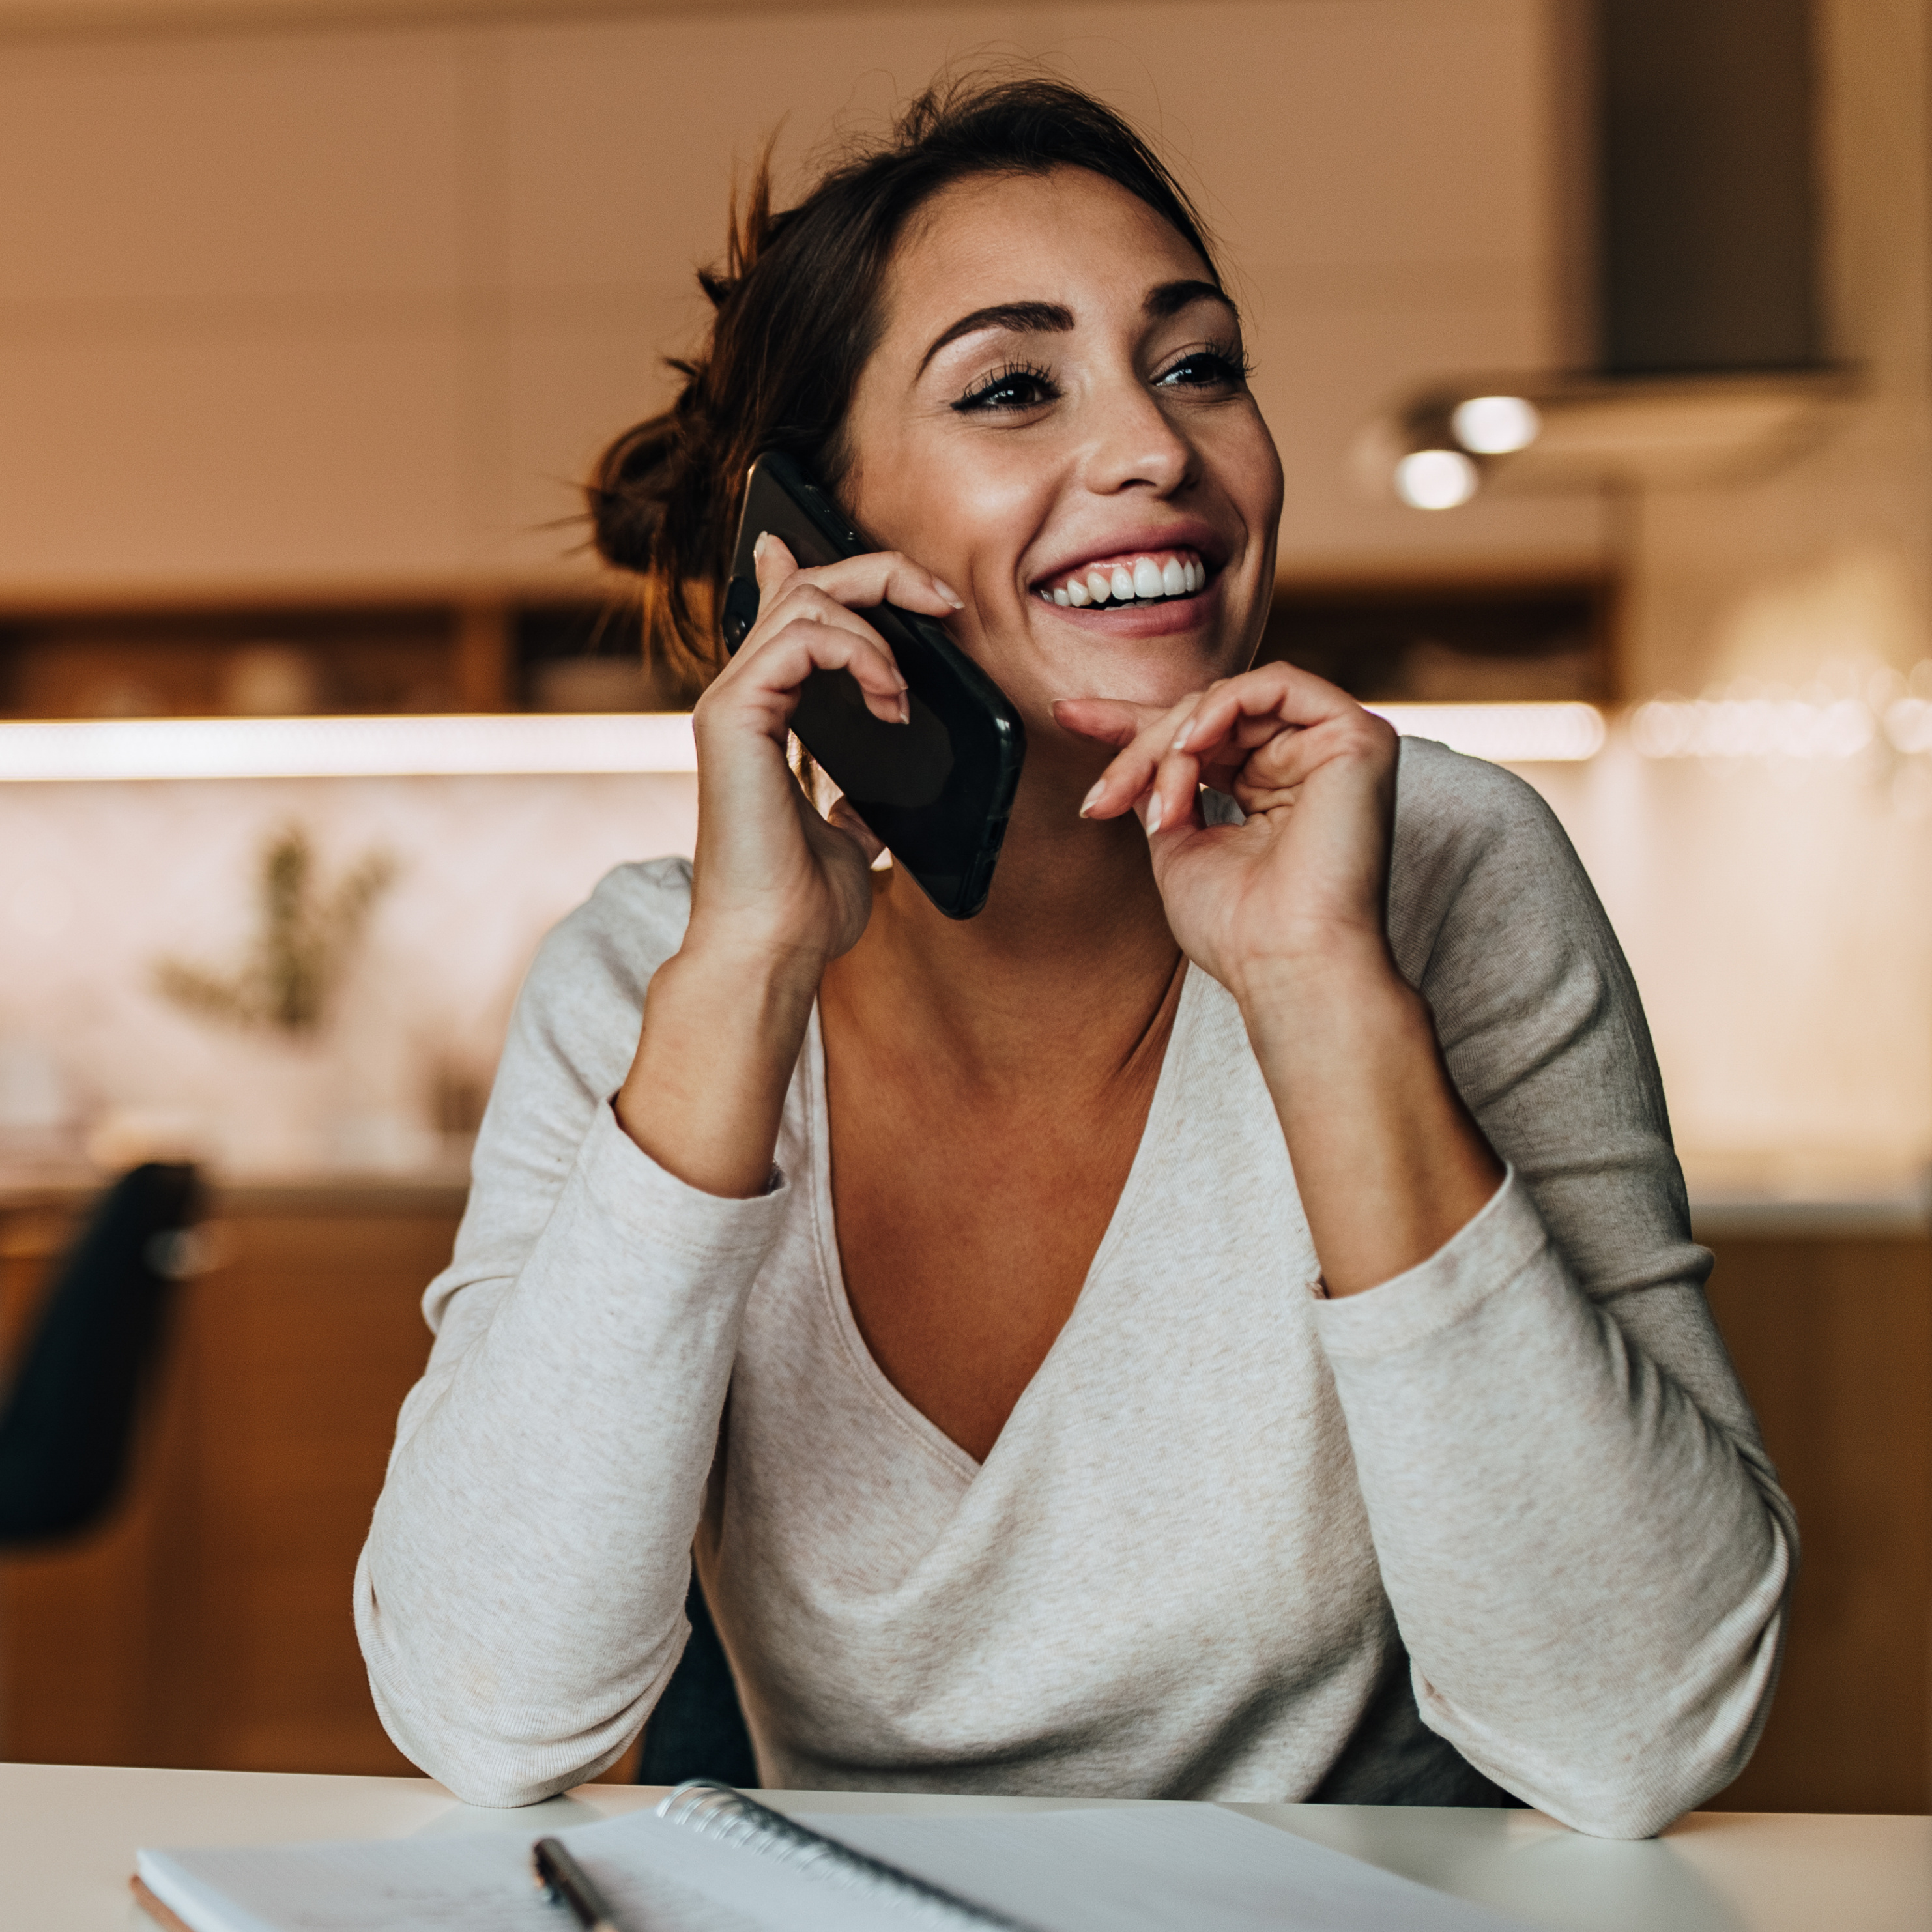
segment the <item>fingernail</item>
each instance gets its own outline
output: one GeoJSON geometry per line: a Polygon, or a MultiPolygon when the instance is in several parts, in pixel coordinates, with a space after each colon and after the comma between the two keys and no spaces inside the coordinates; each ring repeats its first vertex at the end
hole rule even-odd
{"type": "Polygon", "coordinates": [[[1184,751],[1191,734],[1192,720],[1184,725],[1172,742],[1171,749],[1175,752],[1184,751]]]}
{"type": "Polygon", "coordinates": [[[1161,824],[1162,808],[1160,797],[1156,793],[1150,801],[1144,821],[1146,835],[1150,838],[1159,831],[1161,824]]]}
{"type": "Polygon", "coordinates": [[[956,609],[963,609],[964,600],[942,580],[934,577],[932,580],[934,586],[942,596],[951,603],[956,609]]]}
{"type": "Polygon", "coordinates": [[[760,532],[753,545],[752,555],[754,561],[761,560],[764,552],[770,540],[769,532],[760,532]]]}
{"type": "Polygon", "coordinates": [[[1078,816],[1084,820],[1099,800],[1105,788],[1106,780],[1102,780],[1096,782],[1084,799],[1078,809],[1078,816]]]}
{"type": "Polygon", "coordinates": [[[898,702],[898,722],[903,725],[910,724],[910,711],[909,700],[902,694],[898,702]]]}

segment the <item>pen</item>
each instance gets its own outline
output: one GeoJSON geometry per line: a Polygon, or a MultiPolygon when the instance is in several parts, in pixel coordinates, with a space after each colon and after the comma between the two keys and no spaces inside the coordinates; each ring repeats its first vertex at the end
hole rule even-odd
{"type": "Polygon", "coordinates": [[[548,1836],[536,1842],[532,1856],[537,1881],[550,1900],[566,1903],[585,1932],[620,1932],[614,1916],[595,1885],[558,1838],[548,1836]]]}

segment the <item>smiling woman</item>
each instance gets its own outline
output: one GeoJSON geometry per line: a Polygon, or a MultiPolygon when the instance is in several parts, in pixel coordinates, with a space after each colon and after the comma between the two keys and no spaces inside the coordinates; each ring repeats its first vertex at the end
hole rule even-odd
{"type": "Polygon", "coordinates": [[[651,635],[711,676],[694,717],[701,806],[695,859],[622,867],[548,940],[526,986],[488,1118],[457,1254],[426,1298],[436,1346],[409,1402],[358,1580],[358,1623],[384,1720],[416,1761],[478,1802],[529,1802],[610,1764],[652,1713],[680,1662],[694,1555],[768,1782],[782,1785],[1442,1804],[1528,1800],[1591,1832],[1646,1834],[1729,1782],[1756,1741],[1776,1669],[1796,1532],[1708,1316],[1642,1010],[1615,940],[1564,836],[1534,794],[1500,770],[1394,733],[1332,685],[1279,662],[1250,668],[1266,616],[1282,485],[1274,442],[1248,388],[1240,320],[1186,200],[1141,140],[1103,105],[1057,83],[937,92],[782,214],[759,186],[709,291],[717,316],[674,407],[614,445],[591,492],[606,553],[640,572],[651,635]],[[848,673],[878,719],[908,718],[907,681],[866,613],[886,602],[940,622],[1022,717],[1028,754],[985,912],[947,920],[892,867],[856,812],[815,810],[785,760],[801,686],[815,672],[848,673]],[[728,663],[716,630],[748,463],[770,448],[814,469],[878,550],[806,568],[771,537],[757,546],[758,615],[728,663]]]}

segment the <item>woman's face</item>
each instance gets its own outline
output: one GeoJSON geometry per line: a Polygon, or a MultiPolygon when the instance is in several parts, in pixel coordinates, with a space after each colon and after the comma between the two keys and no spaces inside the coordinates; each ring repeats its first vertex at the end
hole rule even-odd
{"type": "Polygon", "coordinates": [[[1163,705],[1247,664],[1266,614],[1283,486],[1274,442],[1246,386],[1238,317],[1192,250],[1153,209],[1104,178],[1068,167],[1043,176],[991,177],[958,184],[933,198],[904,236],[892,265],[880,343],[862,372],[848,427],[853,462],[843,493],[862,528],[940,575],[966,600],[949,628],[1018,705],[1030,727],[1048,731],[1054,700],[1090,695],[1163,705]]]}

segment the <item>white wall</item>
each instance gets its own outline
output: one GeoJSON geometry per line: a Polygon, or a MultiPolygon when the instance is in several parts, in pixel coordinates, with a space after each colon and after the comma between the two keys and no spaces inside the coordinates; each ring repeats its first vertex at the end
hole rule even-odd
{"type": "Polygon", "coordinates": [[[485,1078],[494,1065],[511,1004],[537,940],[616,863],[691,849],[695,820],[695,780],[666,776],[0,785],[0,1160],[106,1127],[122,1133],[122,1149],[180,1143],[240,1174],[418,1167],[435,1157],[434,1086],[443,1070],[485,1078]],[[170,957],[226,976],[243,963],[257,925],[256,878],[263,844],[293,825],[310,836],[324,890],[368,853],[383,852],[397,864],[321,1034],[306,1042],[183,1012],[154,990],[154,964],[170,957]],[[29,1131],[35,1113],[65,1114],[61,1132],[29,1131]]]}

